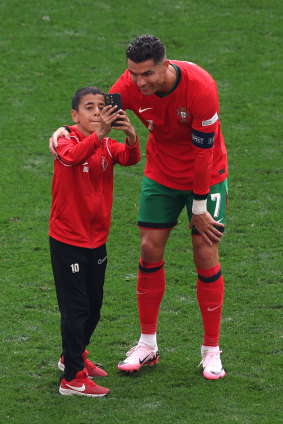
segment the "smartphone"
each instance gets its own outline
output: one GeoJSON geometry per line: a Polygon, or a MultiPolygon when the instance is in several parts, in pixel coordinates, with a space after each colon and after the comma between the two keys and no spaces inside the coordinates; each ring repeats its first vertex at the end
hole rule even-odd
{"type": "MultiPolygon", "coordinates": [[[[105,95],[105,103],[106,107],[108,105],[114,106],[115,104],[117,107],[117,108],[114,113],[118,110],[121,109],[123,109],[122,102],[121,98],[120,93],[110,93],[105,95]]],[[[110,125],[113,127],[121,126],[121,125],[115,121],[110,125]]]]}

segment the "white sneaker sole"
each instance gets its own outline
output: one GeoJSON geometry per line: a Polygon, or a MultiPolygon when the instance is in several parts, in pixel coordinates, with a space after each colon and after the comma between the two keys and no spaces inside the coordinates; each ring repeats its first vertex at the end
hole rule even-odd
{"type": "Polygon", "coordinates": [[[64,364],[60,361],[62,360],[59,360],[58,365],[58,369],[59,367],[60,371],[64,372],[65,368],[64,364]]]}
{"type": "Polygon", "coordinates": [[[62,395],[67,396],[77,395],[81,396],[94,397],[101,397],[106,396],[109,392],[102,394],[92,394],[79,392],[74,390],[66,389],[60,387],[59,389],[59,393],[62,395]]]}

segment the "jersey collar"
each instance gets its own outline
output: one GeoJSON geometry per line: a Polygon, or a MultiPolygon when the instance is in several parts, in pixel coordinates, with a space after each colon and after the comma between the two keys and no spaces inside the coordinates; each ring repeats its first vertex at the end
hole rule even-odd
{"type": "Polygon", "coordinates": [[[169,64],[171,65],[175,68],[176,72],[176,80],[174,86],[173,85],[172,89],[165,93],[161,93],[159,92],[153,93],[156,95],[161,98],[168,96],[168,95],[176,89],[180,82],[181,78],[181,69],[176,65],[172,63],[169,64]]]}

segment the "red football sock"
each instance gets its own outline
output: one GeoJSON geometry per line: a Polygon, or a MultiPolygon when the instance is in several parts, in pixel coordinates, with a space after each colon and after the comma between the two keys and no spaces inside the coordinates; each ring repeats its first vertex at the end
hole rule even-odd
{"type": "Polygon", "coordinates": [[[165,281],[164,260],[156,263],[149,263],[143,262],[140,258],[137,288],[137,294],[141,332],[144,334],[149,334],[156,333],[159,309],[161,301],[163,297],[165,289],[165,281]]]}
{"type": "Polygon", "coordinates": [[[197,282],[197,293],[198,303],[201,311],[204,329],[204,334],[203,345],[208,346],[218,346],[219,342],[220,325],[223,300],[224,296],[224,282],[219,262],[216,266],[210,269],[201,269],[197,268],[198,277],[197,282]]]}

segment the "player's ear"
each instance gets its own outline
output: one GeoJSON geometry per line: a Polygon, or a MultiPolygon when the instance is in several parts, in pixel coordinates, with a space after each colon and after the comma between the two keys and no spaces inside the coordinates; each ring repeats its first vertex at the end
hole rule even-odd
{"type": "Polygon", "coordinates": [[[78,111],[77,113],[77,111],[73,109],[71,112],[71,114],[72,118],[75,123],[79,123],[78,111]]]}
{"type": "Polygon", "coordinates": [[[164,60],[164,64],[166,71],[168,68],[170,63],[168,59],[166,59],[164,60]]]}

